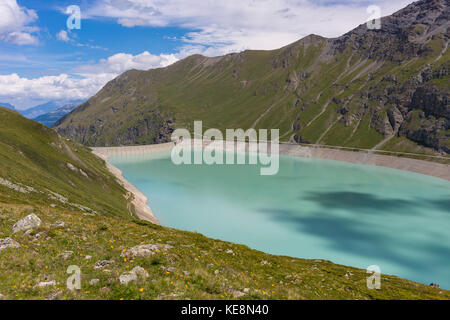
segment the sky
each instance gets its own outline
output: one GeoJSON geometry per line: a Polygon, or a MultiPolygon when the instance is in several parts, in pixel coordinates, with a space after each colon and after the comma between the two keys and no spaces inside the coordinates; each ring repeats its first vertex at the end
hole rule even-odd
{"type": "Polygon", "coordinates": [[[167,66],[192,54],[202,54],[206,56],[216,56],[249,49],[260,50],[276,49],[296,41],[310,34],[316,34],[327,37],[338,37],[370,19],[371,13],[366,10],[373,4],[380,8],[382,16],[389,15],[413,2],[409,0],[258,0],[0,0],[0,102],[11,103],[21,110],[50,101],[86,100],[97,93],[106,83],[129,69],[145,70],[167,66]]]}

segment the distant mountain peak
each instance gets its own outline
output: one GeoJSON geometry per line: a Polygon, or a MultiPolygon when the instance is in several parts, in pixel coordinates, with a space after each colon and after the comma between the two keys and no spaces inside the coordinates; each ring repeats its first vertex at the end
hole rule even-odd
{"type": "Polygon", "coordinates": [[[81,104],[81,102],[76,102],[78,103],[73,103],[67,104],[57,109],[45,114],[40,115],[37,117],[32,120],[34,120],[43,124],[49,127],[51,127],[56,123],[62,118],[71,112],[81,104]]]}
{"type": "Polygon", "coordinates": [[[22,110],[21,113],[26,117],[30,119],[33,119],[41,115],[43,115],[58,109],[62,107],[67,104],[74,103],[80,103],[83,101],[58,100],[54,100],[26,109],[27,110],[22,110]]]}

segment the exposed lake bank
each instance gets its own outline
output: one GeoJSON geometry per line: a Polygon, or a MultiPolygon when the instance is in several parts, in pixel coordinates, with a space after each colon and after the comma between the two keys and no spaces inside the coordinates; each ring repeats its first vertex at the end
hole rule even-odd
{"type": "Polygon", "coordinates": [[[93,153],[99,157],[105,160],[108,170],[113,174],[126,190],[132,194],[133,198],[131,203],[134,207],[134,211],[138,218],[155,224],[159,224],[158,220],[153,213],[152,209],[147,205],[148,198],[141,192],[132,184],[123,177],[121,170],[110,164],[106,155],[93,149],[93,153]]]}
{"type": "MultiPolygon", "coordinates": [[[[423,160],[379,154],[372,152],[368,152],[348,151],[344,150],[319,147],[313,147],[291,144],[285,144],[283,143],[279,145],[279,151],[280,155],[284,155],[300,157],[325,159],[348,162],[358,164],[387,167],[394,169],[403,170],[431,176],[443,179],[450,181],[450,165],[423,160]]],[[[164,151],[172,149],[174,145],[173,143],[166,143],[164,144],[137,146],[111,147],[100,147],[92,148],[96,155],[100,155],[105,159],[111,156],[124,155],[141,155],[164,151]]],[[[206,147],[212,143],[204,142],[202,147],[206,147]]],[[[248,144],[244,149],[239,151],[248,151],[248,144]]]]}

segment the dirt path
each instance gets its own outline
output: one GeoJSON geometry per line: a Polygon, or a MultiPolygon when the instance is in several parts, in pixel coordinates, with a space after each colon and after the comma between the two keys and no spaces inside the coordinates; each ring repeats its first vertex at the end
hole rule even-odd
{"type": "Polygon", "coordinates": [[[390,140],[396,136],[397,136],[399,129],[397,128],[392,134],[386,137],[379,143],[370,150],[377,150],[390,140]]]}
{"type": "Polygon", "coordinates": [[[333,127],[337,124],[336,123],[342,119],[342,115],[341,115],[326,129],[318,139],[316,142],[316,144],[320,144],[320,142],[326,135],[331,129],[333,127]]]}
{"type": "Polygon", "coordinates": [[[255,128],[256,126],[261,120],[263,118],[276,106],[279,104],[289,96],[289,94],[285,94],[284,96],[277,101],[272,104],[269,108],[258,117],[252,125],[251,128],[255,128]]]}
{"type": "Polygon", "coordinates": [[[446,52],[448,48],[448,40],[445,44],[445,46],[441,53],[440,54],[433,62],[434,63],[440,60],[446,52]]]}

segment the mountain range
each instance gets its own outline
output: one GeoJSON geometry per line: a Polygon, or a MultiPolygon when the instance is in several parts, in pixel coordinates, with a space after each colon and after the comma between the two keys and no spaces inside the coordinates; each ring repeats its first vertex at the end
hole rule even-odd
{"type": "Polygon", "coordinates": [[[50,123],[50,126],[59,119],[71,111],[83,102],[82,100],[62,100],[60,101],[51,101],[31,107],[27,109],[22,110],[18,109],[10,103],[4,103],[0,102],[0,107],[5,107],[12,110],[16,111],[20,113],[28,119],[32,119],[40,122],[44,121],[46,125],[50,123]]]}
{"type": "Polygon", "coordinates": [[[29,108],[25,110],[20,110],[19,112],[27,118],[32,119],[34,119],[40,116],[51,112],[63,107],[68,104],[75,104],[83,102],[83,101],[76,100],[72,101],[63,100],[61,101],[52,101],[29,108]]]}
{"type": "Polygon", "coordinates": [[[41,123],[49,127],[51,127],[60,119],[72,111],[82,103],[70,103],[72,104],[67,104],[59,108],[48,113],[43,114],[33,119],[33,120],[41,123]]]}
{"type": "Polygon", "coordinates": [[[202,120],[205,127],[211,127],[223,130],[227,128],[280,128],[281,141],[395,151],[448,154],[450,150],[450,107],[448,101],[450,56],[448,52],[450,7],[448,0],[423,0],[414,3],[390,16],[381,19],[381,29],[370,29],[364,24],[338,38],[329,39],[315,35],[311,35],[281,49],[269,51],[246,51],[213,58],[195,55],[167,67],[145,71],[130,70],[111,81],[93,97],[59,121],[55,126],[61,134],[89,146],[108,146],[150,144],[168,141],[172,131],[177,128],[192,128],[194,120],[202,120]]]}

